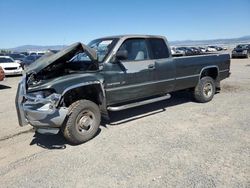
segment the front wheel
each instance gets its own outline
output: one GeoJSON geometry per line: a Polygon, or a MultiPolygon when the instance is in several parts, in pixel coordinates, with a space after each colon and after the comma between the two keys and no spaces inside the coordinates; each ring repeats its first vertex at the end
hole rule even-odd
{"type": "Polygon", "coordinates": [[[204,103],[211,101],[215,93],[215,83],[213,79],[213,78],[207,76],[200,79],[198,84],[197,85],[194,90],[194,97],[197,102],[204,103]]]}
{"type": "Polygon", "coordinates": [[[70,105],[67,120],[65,125],[64,126],[62,131],[65,138],[70,142],[74,144],[80,144],[85,142],[89,140],[95,136],[99,128],[101,119],[101,114],[99,108],[94,102],[87,100],[79,100],[70,105]]]}

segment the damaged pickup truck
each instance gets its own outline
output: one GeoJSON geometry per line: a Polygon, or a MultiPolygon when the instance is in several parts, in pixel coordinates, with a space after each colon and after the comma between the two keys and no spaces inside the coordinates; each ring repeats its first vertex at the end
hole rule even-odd
{"type": "Polygon", "coordinates": [[[211,101],[216,91],[220,89],[220,81],[230,76],[230,54],[214,54],[184,57],[173,58],[166,38],[161,36],[137,35],[124,35],[122,36],[107,37],[94,40],[87,45],[76,43],[64,49],[59,52],[40,59],[28,67],[23,76],[19,84],[16,99],[16,106],[20,127],[29,124],[36,128],[39,133],[52,133],[56,134],[61,130],[66,139],[72,143],[77,144],[85,142],[94,137],[98,130],[100,125],[101,117],[108,117],[108,112],[122,110],[170,98],[170,92],[187,89],[192,92],[196,101],[203,103],[211,101]]]}

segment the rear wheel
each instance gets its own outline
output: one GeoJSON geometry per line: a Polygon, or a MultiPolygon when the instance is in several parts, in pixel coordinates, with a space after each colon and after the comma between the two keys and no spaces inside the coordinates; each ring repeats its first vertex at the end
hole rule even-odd
{"type": "Polygon", "coordinates": [[[99,128],[101,119],[101,116],[99,108],[94,102],[87,100],[79,100],[70,105],[68,114],[68,118],[63,130],[64,137],[70,142],[74,144],[80,144],[85,142],[89,140],[95,136],[99,128]]]}
{"type": "Polygon", "coordinates": [[[201,78],[199,82],[195,88],[194,91],[194,97],[197,102],[204,103],[211,101],[215,93],[215,83],[212,77],[207,76],[202,78],[201,78]]]}

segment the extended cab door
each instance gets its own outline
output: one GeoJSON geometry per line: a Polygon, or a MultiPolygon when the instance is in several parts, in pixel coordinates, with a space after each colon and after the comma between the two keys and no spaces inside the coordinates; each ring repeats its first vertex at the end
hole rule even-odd
{"type": "Polygon", "coordinates": [[[129,38],[124,41],[121,45],[118,50],[124,50],[128,53],[126,59],[117,61],[112,63],[106,63],[103,70],[104,74],[105,82],[105,89],[107,97],[107,101],[108,105],[126,102],[143,98],[151,96],[155,94],[154,88],[155,74],[154,60],[150,59],[149,55],[149,51],[146,39],[142,38],[129,38]]]}
{"type": "Polygon", "coordinates": [[[174,59],[171,57],[169,48],[168,47],[165,38],[148,38],[147,40],[149,48],[150,56],[151,59],[154,66],[154,70],[153,72],[154,76],[154,80],[153,89],[155,94],[165,94],[174,90],[176,73],[176,69],[174,59]]]}

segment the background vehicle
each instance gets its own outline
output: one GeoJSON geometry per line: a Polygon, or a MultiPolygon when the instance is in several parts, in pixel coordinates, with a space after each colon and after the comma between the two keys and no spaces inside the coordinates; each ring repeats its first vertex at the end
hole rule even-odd
{"type": "Polygon", "coordinates": [[[21,55],[22,53],[25,57],[29,55],[29,53],[27,52],[20,52],[21,55]]]}
{"type": "Polygon", "coordinates": [[[182,50],[177,50],[176,47],[172,47],[171,50],[171,52],[174,57],[185,56],[185,52],[182,50]]]}
{"type": "Polygon", "coordinates": [[[31,56],[26,56],[23,61],[22,63],[23,67],[27,67],[28,66],[34,62],[42,56],[34,55],[29,55],[31,56]]]}
{"type": "Polygon", "coordinates": [[[220,89],[220,81],[230,76],[230,54],[212,54],[201,56],[179,57],[173,58],[169,48],[166,37],[145,35],[123,35],[121,36],[107,37],[94,40],[87,46],[80,43],[76,43],[53,55],[38,60],[33,64],[28,67],[18,87],[16,101],[16,105],[19,123],[22,127],[28,123],[37,128],[40,133],[57,133],[60,129],[68,141],[75,144],[83,143],[94,137],[99,128],[101,117],[109,117],[108,112],[122,110],[163,100],[170,98],[170,93],[178,90],[189,89],[193,94],[196,101],[203,103],[211,101],[217,89],[220,89]]]}
{"type": "Polygon", "coordinates": [[[193,51],[189,48],[187,47],[177,47],[176,50],[180,51],[185,53],[186,56],[194,55],[193,51]]]}
{"type": "Polygon", "coordinates": [[[217,51],[221,51],[225,49],[219,46],[208,46],[207,49],[207,51],[212,51],[210,52],[217,51]]]}
{"type": "Polygon", "coordinates": [[[200,55],[201,53],[201,52],[198,48],[194,47],[189,47],[192,51],[194,56],[195,55],[200,55]]]}
{"type": "Polygon", "coordinates": [[[5,77],[5,75],[4,71],[0,65],[0,81],[3,81],[5,77]]]}
{"type": "Polygon", "coordinates": [[[22,54],[18,53],[12,53],[10,54],[6,54],[6,56],[8,56],[15,60],[20,62],[20,63],[24,60],[26,56],[22,54]]]}
{"type": "Polygon", "coordinates": [[[232,58],[239,57],[243,57],[247,58],[250,57],[250,44],[240,44],[238,45],[233,49],[232,54],[232,58]]]}
{"type": "Polygon", "coordinates": [[[216,50],[218,51],[222,51],[224,49],[222,47],[218,46],[216,46],[216,50]]]}
{"type": "Polygon", "coordinates": [[[42,56],[49,51],[29,51],[28,54],[30,56],[42,56]]]}
{"type": "Polygon", "coordinates": [[[201,53],[205,53],[206,52],[206,48],[202,47],[198,47],[198,49],[199,49],[201,53]]]}
{"type": "MultiPolygon", "coordinates": [[[[184,57],[186,55],[185,50],[180,48],[181,47],[174,47],[174,51],[178,51],[179,53],[183,54],[184,57]]],[[[171,52],[172,54],[172,51],[171,52]]]]}
{"type": "Polygon", "coordinates": [[[217,50],[218,49],[214,46],[208,46],[206,50],[208,52],[216,52],[217,50]]]}
{"type": "Polygon", "coordinates": [[[8,56],[0,56],[0,66],[3,68],[5,75],[18,75],[22,74],[23,69],[22,68],[20,64],[14,61],[15,60],[8,56]]]}

